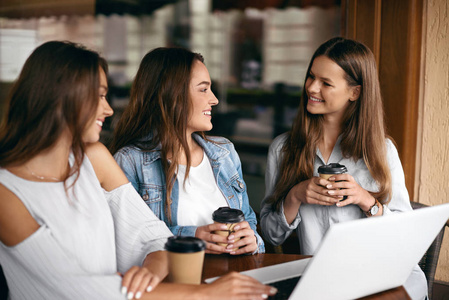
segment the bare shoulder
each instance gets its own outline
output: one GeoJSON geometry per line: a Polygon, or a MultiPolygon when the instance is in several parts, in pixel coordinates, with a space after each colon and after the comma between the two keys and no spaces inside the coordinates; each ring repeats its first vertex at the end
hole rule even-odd
{"type": "Polygon", "coordinates": [[[128,180],[123,172],[112,156],[108,149],[107,149],[102,143],[98,142],[87,145],[86,150],[86,154],[90,161],[101,184],[103,188],[109,191],[114,189],[128,182],[128,180]]]}
{"type": "Polygon", "coordinates": [[[0,239],[2,243],[8,246],[13,246],[20,243],[39,229],[39,225],[31,215],[20,199],[12,192],[0,183],[0,239]]]}

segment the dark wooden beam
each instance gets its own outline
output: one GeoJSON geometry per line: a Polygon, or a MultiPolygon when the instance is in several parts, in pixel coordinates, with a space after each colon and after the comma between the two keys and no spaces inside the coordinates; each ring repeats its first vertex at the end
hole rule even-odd
{"type": "Polygon", "coordinates": [[[73,15],[95,15],[95,0],[66,0],[62,1],[52,0],[1,0],[0,9],[0,17],[11,18],[28,18],[50,16],[73,15]]]}

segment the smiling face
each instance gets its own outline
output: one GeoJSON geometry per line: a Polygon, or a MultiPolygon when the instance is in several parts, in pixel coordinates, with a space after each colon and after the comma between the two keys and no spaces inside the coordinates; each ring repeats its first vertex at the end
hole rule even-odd
{"type": "Polygon", "coordinates": [[[99,101],[95,118],[92,122],[92,124],[88,127],[83,135],[83,141],[86,143],[93,143],[99,141],[100,135],[105,118],[110,116],[114,113],[112,109],[107,101],[106,96],[108,91],[108,87],[106,75],[102,68],[100,68],[99,75],[100,80],[99,93],[99,101]]]}
{"type": "Polygon", "coordinates": [[[305,90],[308,96],[307,111],[312,114],[321,114],[327,117],[332,116],[340,120],[351,101],[356,101],[360,93],[360,86],[349,86],[345,78],[345,72],[340,66],[326,56],[317,56],[314,60],[305,84],[305,90]]]}
{"type": "Polygon", "coordinates": [[[202,62],[195,60],[193,63],[189,88],[189,97],[192,104],[192,109],[187,126],[187,134],[189,135],[194,132],[203,131],[208,131],[212,129],[211,114],[212,107],[218,104],[218,100],[211,90],[211,81],[209,73],[206,67],[202,62]]]}

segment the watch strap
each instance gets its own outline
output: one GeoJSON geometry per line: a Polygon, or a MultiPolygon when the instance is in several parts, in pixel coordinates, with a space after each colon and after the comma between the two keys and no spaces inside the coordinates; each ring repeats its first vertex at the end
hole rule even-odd
{"type": "Polygon", "coordinates": [[[377,208],[380,209],[379,205],[380,205],[379,201],[376,199],[375,198],[375,203],[367,210],[369,211],[365,211],[365,214],[370,217],[370,216],[374,216],[373,215],[371,212],[372,208],[375,206],[379,207],[377,208]]]}

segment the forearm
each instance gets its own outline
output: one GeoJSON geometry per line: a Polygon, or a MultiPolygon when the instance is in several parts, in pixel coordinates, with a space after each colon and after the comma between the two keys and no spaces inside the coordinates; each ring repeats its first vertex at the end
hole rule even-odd
{"type": "Polygon", "coordinates": [[[284,213],[287,223],[290,224],[295,220],[298,213],[299,208],[301,204],[301,202],[297,197],[295,191],[295,190],[297,186],[294,186],[289,192],[286,197],[284,201],[284,213]]]}
{"type": "Polygon", "coordinates": [[[158,299],[180,299],[184,300],[195,299],[203,299],[201,293],[202,295],[202,291],[201,285],[178,284],[168,283],[160,283],[153,291],[144,294],[141,299],[143,300],[158,299]]]}
{"type": "Polygon", "coordinates": [[[272,210],[271,205],[263,202],[261,210],[261,222],[260,222],[262,233],[265,239],[270,243],[276,246],[282,244],[292,232],[298,225],[300,221],[298,217],[290,226],[286,220],[281,206],[281,211],[279,212],[272,210]]]}
{"type": "Polygon", "coordinates": [[[151,253],[147,255],[143,263],[143,267],[147,268],[150,272],[158,276],[160,280],[163,280],[168,274],[168,256],[166,251],[157,251],[151,253]]]}

